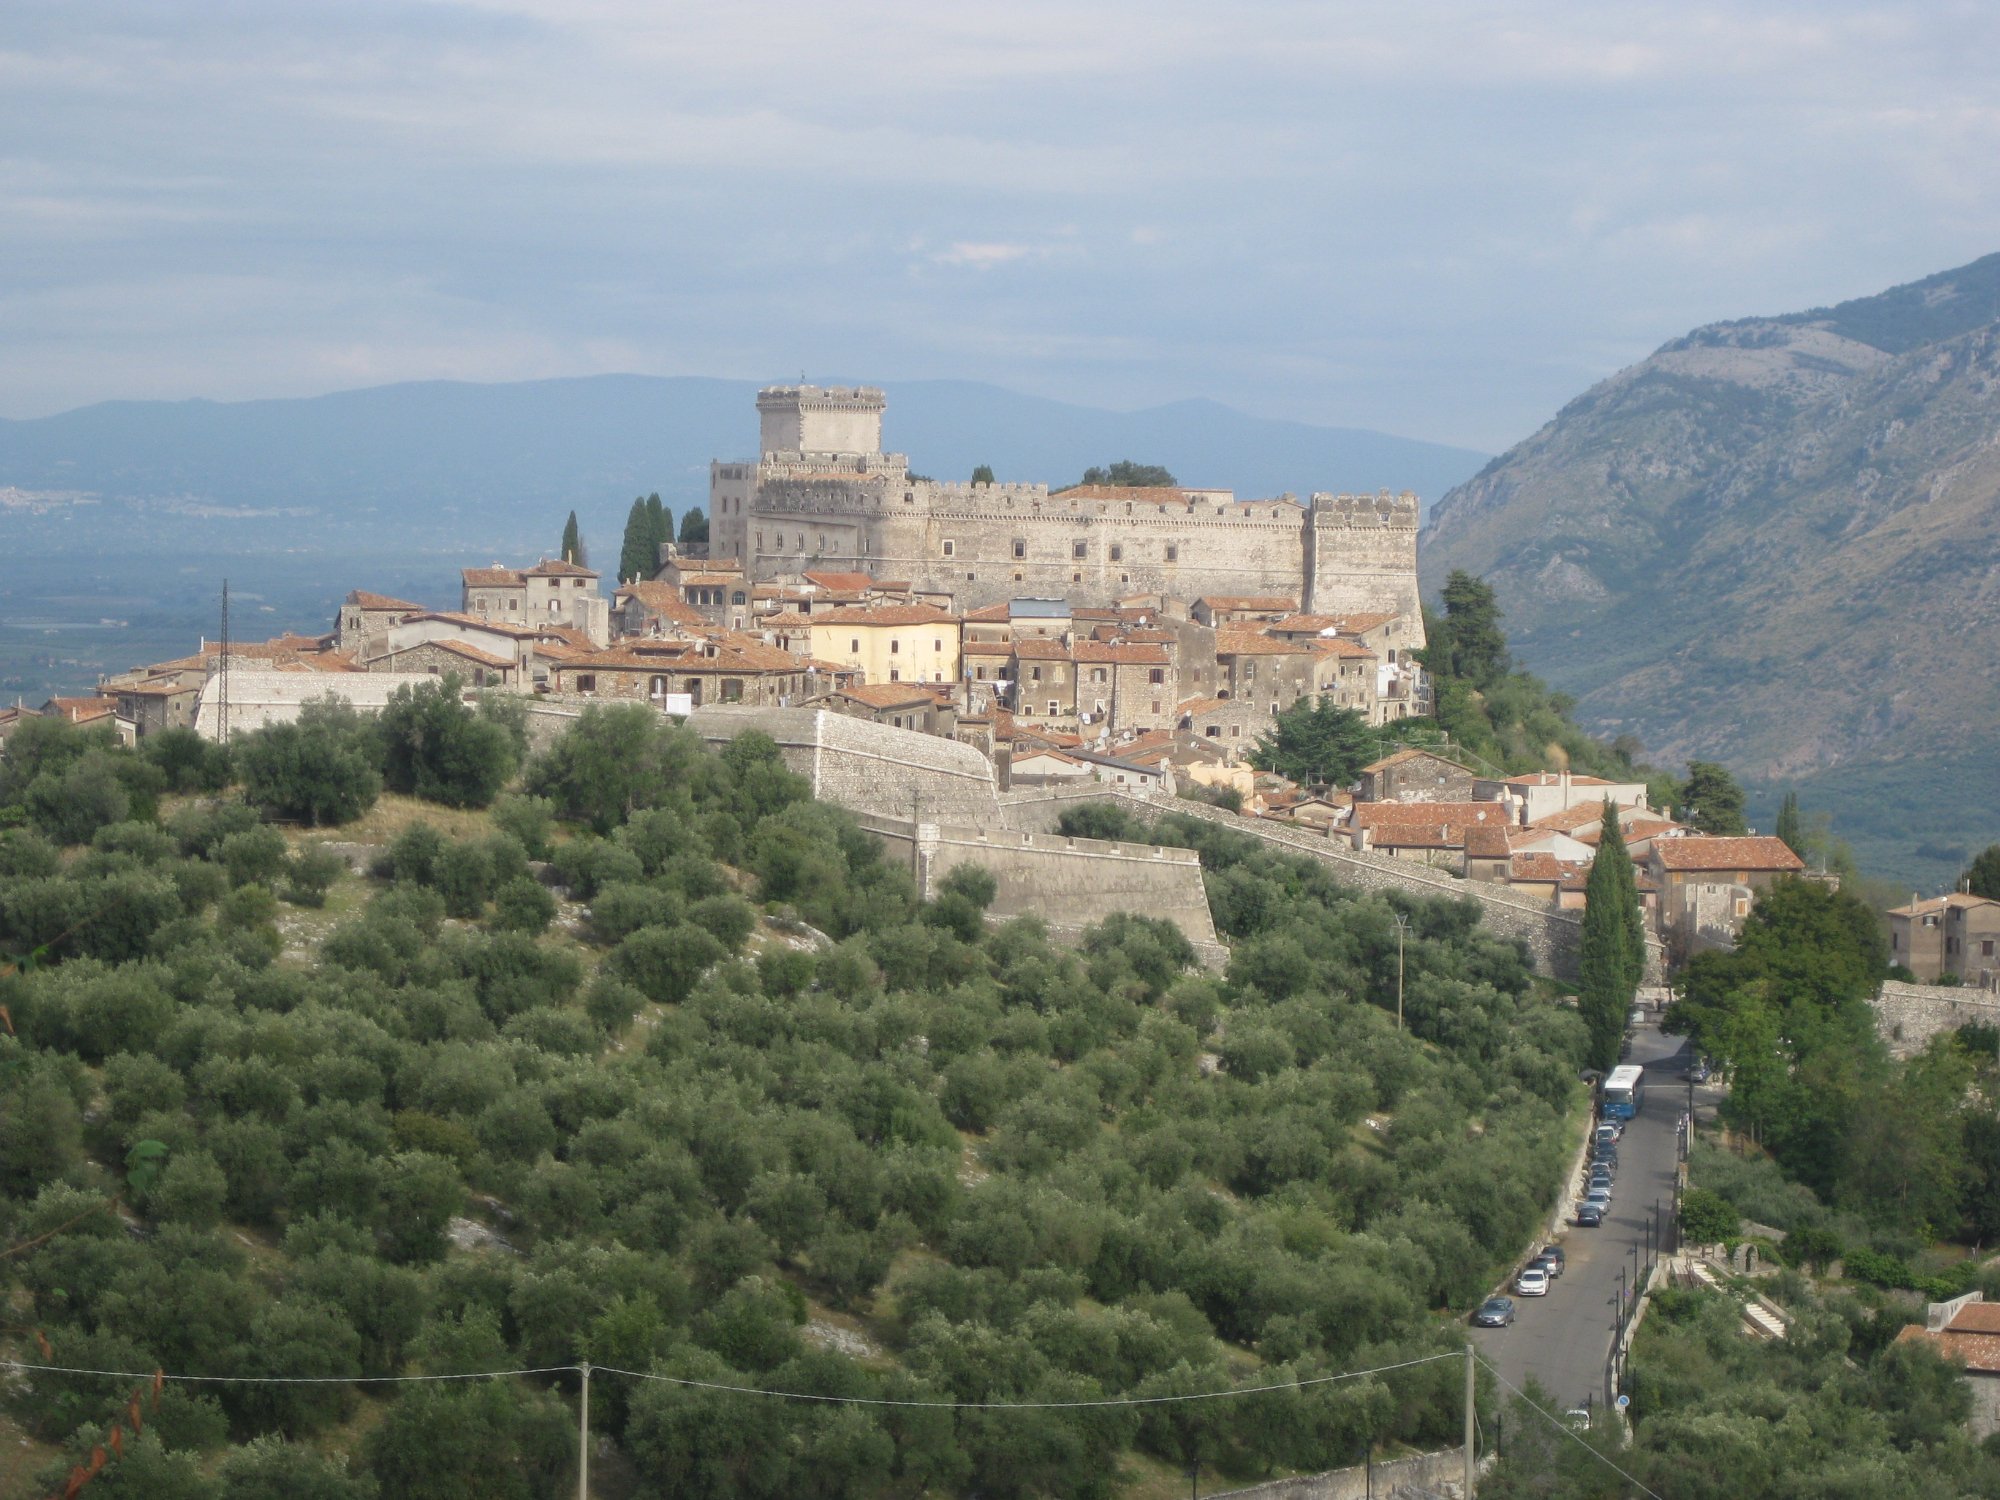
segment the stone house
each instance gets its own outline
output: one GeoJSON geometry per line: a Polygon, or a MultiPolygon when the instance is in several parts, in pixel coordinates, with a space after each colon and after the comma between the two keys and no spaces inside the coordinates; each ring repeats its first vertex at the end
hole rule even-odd
{"type": "Polygon", "coordinates": [[[1079,720],[1094,726],[1106,724],[1115,735],[1133,731],[1171,729],[1175,720],[1174,675],[1168,646],[1157,642],[1076,640],[1071,648],[1079,720]]]}
{"type": "Polygon", "coordinates": [[[1407,748],[1363,766],[1356,794],[1360,800],[1410,802],[1473,802],[1475,773],[1433,752],[1419,748],[1407,748]]]}
{"type": "MultiPolygon", "coordinates": [[[[1340,829],[1359,850],[1372,850],[1465,875],[1469,872],[1468,839],[1474,830],[1484,829],[1506,831],[1506,810],[1490,802],[1430,803],[1368,802],[1356,801],[1340,829]]],[[[1492,859],[1497,846],[1489,839],[1482,840],[1483,858],[1492,859]]]]}
{"type": "Polygon", "coordinates": [[[1358,712],[1375,723],[1376,662],[1372,651],[1340,640],[1285,641],[1257,631],[1224,628],[1217,632],[1215,651],[1220,681],[1216,695],[1267,706],[1269,719],[1308,697],[1319,697],[1358,712]]]}
{"type": "Polygon", "coordinates": [[[697,611],[706,622],[720,628],[739,630],[748,628],[756,612],[753,590],[735,559],[673,557],[662,568],[655,581],[676,590],[684,603],[697,611]]]}
{"type": "Polygon", "coordinates": [[[201,687],[201,678],[190,679],[191,674],[169,673],[148,680],[111,689],[118,716],[132,723],[136,739],[167,729],[191,727],[201,687]]]}
{"type": "Polygon", "coordinates": [[[1061,641],[1033,639],[1014,642],[1010,647],[1007,668],[1012,689],[1007,699],[1010,710],[1021,719],[1075,720],[1078,711],[1074,667],[1069,647],[1061,641]]]}
{"type": "Polygon", "coordinates": [[[1781,840],[1772,836],[1726,837],[1695,836],[1652,841],[1646,870],[1658,892],[1661,936],[1679,962],[1707,948],[1732,948],[1757,894],[1782,877],[1800,875],[1804,862],[1781,840]]]}
{"type": "Polygon", "coordinates": [[[1241,700],[1207,696],[1186,698],[1176,706],[1176,728],[1220,746],[1233,758],[1246,752],[1271,722],[1254,704],[1241,700]]]}
{"type": "Polygon", "coordinates": [[[425,613],[425,606],[356,588],[347,594],[338,612],[334,635],[340,649],[365,659],[379,650],[391,627],[414,615],[425,613]]]}
{"type": "Polygon", "coordinates": [[[642,581],[623,585],[614,593],[612,614],[614,633],[616,637],[656,636],[676,633],[709,625],[710,617],[684,600],[678,589],[671,584],[657,581],[642,581]]]}
{"type": "Polygon", "coordinates": [[[609,604],[598,591],[600,575],[592,569],[568,562],[543,559],[531,568],[518,570],[501,566],[462,569],[462,612],[477,617],[521,626],[566,625],[582,630],[595,645],[607,645],[610,637],[609,604]]]}
{"type": "Polygon", "coordinates": [[[1984,988],[2000,988],[2000,901],[1959,892],[1924,900],[1913,899],[1910,905],[1888,911],[1891,939],[1891,962],[1908,968],[1921,982],[1932,983],[1950,975],[1963,983],[1984,988]]]}
{"type": "Polygon", "coordinates": [[[1213,629],[1242,626],[1246,624],[1274,622],[1297,613],[1298,599],[1281,595],[1247,596],[1208,595],[1195,599],[1188,612],[1195,622],[1213,629]]]}
{"type": "Polygon", "coordinates": [[[875,684],[856,683],[815,700],[815,704],[836,712],[901,729],[956,738],[958,716],[949,698],[921,685],[889,683],[875,684]]]}
{"type": "Polygon", "coordinates": [[[960,674],[961,622],[957,617],[927,604],[889,604],[844,607],[811,616],[811,654],[819,659],[841,663],[859,670],[868,683],[922,682],[954,685],[960,674]]]}
{"type": "Polygon", "coordinates": [[[1517,821],[1524,825],[1539,823],[1552,815],[1579,807],[1599,808],[1608,800],[1621,809],[1621,815],[1648,810],[1648,790],[1644,782],[1618,783],[1595,777],[1562,771],[1533,773],[1505,778],[1481,778],[1476,782],[1473,795],[1484,800],[1512,800],[1520,810],[1517,821]]]}
{"type": "Polygon", "coordinates": [[[500,654],[448,636],[386,651],[368,660],[368,671],[405,674],[424,673],[431,676],[455,675],[469,688],[515,688],[522,685],[528,671],[514,653],[500,654]]]}
{"type": "Polygon", "coordinates": [[[1926,1342],[1948,1362],[1959,1365],[1973,1399],[1973,1409],[1966,1428],[1975,1441],[1987,1439],[2000,1432],[2000,1304],[1986,1302],[1981,1291],[1973,1291],[1945,1302],[1927,1304],[1925,1324],[1906,1326],[1897,1337],[1897,1342],[1926,1342]]]}
{"type": "Polygon", "coordinates": [[[697,640],[630,641],[551,665],[550,690],[581,697],[664,705],[670,696],[686,694],[692,705],[717,704],[787,707],[850,684],[852,672],[769,646],[753,637],[729,635],[697,640]]]}
{"type": "Polygon", "coordinates": [[[1068,785],[1094,779],[1092,766],[1067,752],[1052,746],[1036,744],[1019,747],[1009,758],[1009,785],[1024,786],[1068,785]]]}

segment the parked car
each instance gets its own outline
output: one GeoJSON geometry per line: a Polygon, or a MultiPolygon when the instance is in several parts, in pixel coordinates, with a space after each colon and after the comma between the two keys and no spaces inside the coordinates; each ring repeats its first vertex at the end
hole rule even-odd
{"type": "Polygon", "coordinates": [[[1645,1014],[1641,1007],[1633,1006],[1628,1015],[1628,1025],[1635,1028],[1644,1024],[1645,1014]]]}
{"type": "Polygon", "coordinates": [[[1566,1268],[1566,1254],[1562,1247],[1556,1244],[1550,1244],[1543,1247],[1540,1257],[1552,1260],[1556,1268],[1556,1273],[1559,1277],[1566,1268]]]}
{"type": "Polygon", "coordinates": [[[1615,1180],[1615,1173],[1607,1162],[1594,1162],[1588,1172],[1588,1182],[1594,1186],[1600,1184],[1608,1188],[1615,1180]]]}
{"type": "Polygon", "coordinates": [[[1591,1413],[1587,1407],[1573,1407],[1564,1412],[1564,1420],[1575,1431],[1581,1432],[1588,1431],[1591,1426],[1591,1413]]]}
{"type": "Polygon", "coordinates": [[[1506,1327],[1513,1323],[1515,1316],[1515,1305],[1511,1298],[1504,1296],[1495,1296],[1486,1300],[1473,1314],[1472,1321],[1475,1326],[1488,1327],[1506,1327]]]}
{"type": "Polygon", "coordinates": [[[1544,1252],[1537,1255],[1529,1262],[1530,1266],[1542,1270],[1551,1282],[1561,1277],[1563,1267],[1560,1261],[1544,1252]]]}
{"type": "Polygon", "coordinates": [[[1574,1221],[1578,1227],[1596,1228],[1601,1226],[1605,1209],[1599,1204],[1587,1201],[1579,1206],[1574,1221]]]}
{"type": "Polygon", "coordinates": [[[1538,1266],[1531,1265],[1522,1269],[1515,1278],[1514,1290],[1517,1295],[1535,1297],[1547,1295],[1550,1285],[1550,1279],[1546,1271],[1538,1266]]]}
{"type": "Polygon", "coordinates": [[[1711,1074],[1710,1066],[1705,1058],[1698,1058],[1690,1070],[1691,1081],[1697,1084],[1704,1084],[1709,1081],[1711,1074]]]}
{"type": "Polygon", "coordinates": [[[1599,1206],[1601,1210],[1608,1210],[1612,1200],[1612,1194],[1608,1187],[1593,1186],[1585,1195],[1585,1201],[1588,1205],[1593,1203],[1599,1206]]]}
{"type": "Polygon", "coordinates": [[[1614,1142],[1622,1138],[1625,1127],[1625,1122],[1617,1120],[1607,1120],[1599,1123],[1596,1132],[1598,1140],[1609,1139],[1614,1142]]]}

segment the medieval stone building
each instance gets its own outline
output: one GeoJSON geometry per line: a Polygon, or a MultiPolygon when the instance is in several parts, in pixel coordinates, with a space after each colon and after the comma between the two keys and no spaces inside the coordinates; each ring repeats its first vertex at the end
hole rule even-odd
{"type": "Polygon", "coordinates": [[[1310,614],[1380,613],[1420,622],[1416,565],[1418,502],[1413,493],[1246,500],[1222,489],[1080,486],[1054,492],[1041,483],[952,484],[912,476],[906,455],[882,452],[883,391],[872,388],[770,387],[759,394],[760,452],[755,462],[717,462],[711,466],[711,553],[736,558],[753,581],[818,569],[848,569],[905,581],[917,592],[949,593],[962,611],[1022,596],[1057,597],[1088,606],[1149,594],[1186,600],[1207,596],[1285,595],[1310,614]]]}

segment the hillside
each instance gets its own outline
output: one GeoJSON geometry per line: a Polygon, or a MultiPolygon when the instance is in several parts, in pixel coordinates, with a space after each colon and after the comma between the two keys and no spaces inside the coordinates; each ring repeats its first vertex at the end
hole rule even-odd
{"type": "Polygon", "coordinates": [[[1470,902],[1400,901],[1335,885],[1322,867],[1193,820],[1162,819],[1159,836],[1199,845],[1231,964],[1208,974],[1168,923],[1119,915],[1063,948],[1038,920],[984,921],[993,883],[968,866],[927,902],[844,812],[816,802],[760,735],[715,751],[641,707],[594,709],[523,769],[503,711],[451,709],[429,693],[370,727],[337,714],[236,739],[228,756],[167,733],[122,751],[53,720],[21,731],[1,774],[0,892],[0,1130],[0,1357],[62,1367],[0,1388],[0,1442],[39,1495],[123,1428],[102,1492],[206,1500],[281,1493],[345,1500],[475,1493],[510,1500],[574,1491],[575,1365],[590,1359],[598,1493],[713,1497],[1161,1497],[1183,1493],[1186,1462],[1238,1483],[1451,1439],[1461,1422],[1458,1312],[1477,1300],[1545,1220],[1578,1126],[1581,1024],[1533,984],[1520,947],[1481,929],[1470,902]],[[337,784],[341,843],[259,822],[254,804],[291,818],[337,784]],[[147,1393],[90,1372],[155,1369],[232,1379],[147,1393]],[[509,1380],[387,1381],[501,1371],[509,1380]],[[1178,1406],[1161,1398],[1272,1387],[1178,1406]]]}
{"type": "Polygon", "coordinates": [[[1578,717],[1599,735],[1638,734],[1657,760],[1724,759],[1766,794],[1794,785],[1879,872],[1929,884],[1952,877],[1962,854],[2000,834],[2000,811],[1982,794],[2000,779],[1993,729],[2000,715],[2000,394],[2000,254],[1902,288],[1826,309],[1705,326],[1596,386],[1435,506],[1421,552],[1427,588],[1461,567],[1496,585],[1518,657],[1553,684],[1578,696],[1578,717]]]}

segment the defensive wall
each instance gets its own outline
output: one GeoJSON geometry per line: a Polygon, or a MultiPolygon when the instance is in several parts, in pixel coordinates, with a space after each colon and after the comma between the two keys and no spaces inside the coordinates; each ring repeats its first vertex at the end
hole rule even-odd
{"type": "Polygon", "coordinates": [[[1216,939],[1198,857],[1192,850],[984,827],[963,827],[862,812],[854,815],[911,874],[922,897],[931,899],[949,872],[965,864],[982,866],[996,878],[997,894],[988,914],[996,920],[1031,914],[1045,921],[1054,936],[1074,942],[1086,928],[1116,913],[1135,913],[1170,921],[1186,936],[1205,965],[1218,970],[1227,964],[1228,949],[1216,939]]]}
{"type": "MultiPolygon", "coordinates": [[[[1444,875],[1387,855],[1353,850],[1346,842],[1187,800],[1154,796],[1095,784],[1005,793],[1001,799],[1001,818],[1006,827],[1053,830],[1064,809],[1082,802],[1109,802],[1149,818],[1171,812],[1212,822],[1333,866],[1342,883],[1370,890],[1397,890],[1412,896],[1478,901],[1487,928],[1503,937],[1523,941],[1537,970],[1565,980],[1575,980],[1581,916],[1521,898],[1501,886],[1444,875]]],[[[1648,939],[1647,983],[1656,983],[1664,970],[1663,950],[1656,940],[1648,939]]]]}
{"type": "Polygon", "coordinates": [[[1923,1050],[1932,1036],[1971,1024],[2000,1027],[2000,995],[1981,990],[1886,981],[1872,1001],[1878,1032],[1893,1055],[1906,1058],[1923,1050]]]}
{"type": "Polygon", "coordinates": [[[1458,1447],[1320,1473],[1273,1480],[1247,1488],[1215,1492],[1208,1500],[1366,1500],[1378,1496],[1439,1496],[1446,1492],[1461,1495],[1464,1477],[1464,1448],[1458,1447]]]}

